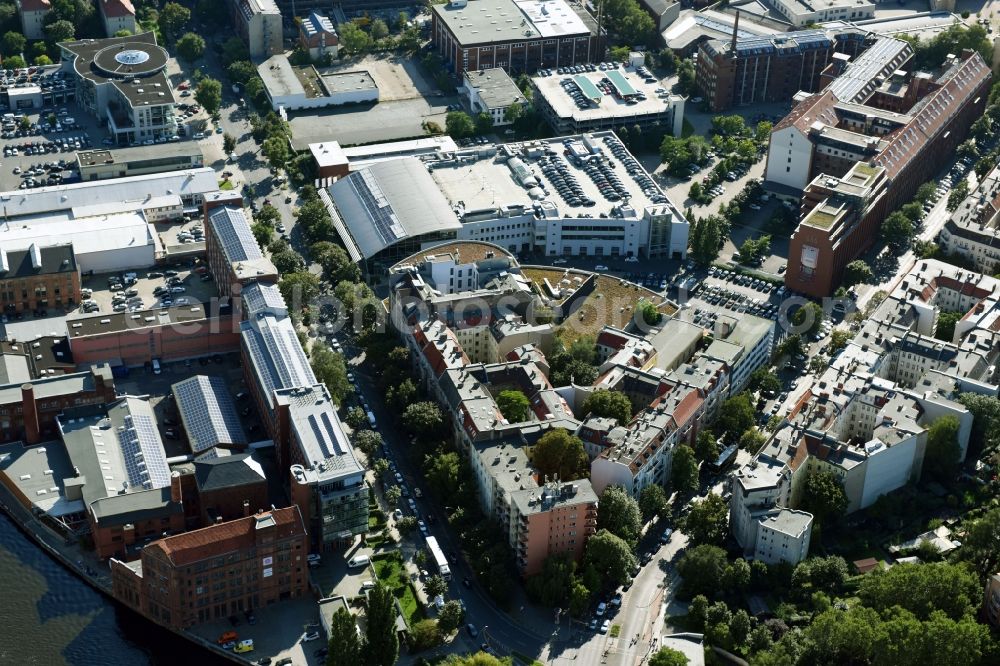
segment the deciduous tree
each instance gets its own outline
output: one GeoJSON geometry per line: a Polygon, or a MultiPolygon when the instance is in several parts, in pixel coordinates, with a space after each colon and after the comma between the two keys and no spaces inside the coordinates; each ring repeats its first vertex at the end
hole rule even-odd
{"type": "Polygon", "coordinates": [[[671,480],[673,488],[676,492],[685,493],[692,491],[698,487],[698,464],[693,449],[685,444],[680,444],[674,451],[671,467],[671,480]]]}
{"type": "Polygon", "coordinates": [[[839,519],[847,509],[848,501],[841,481],[831,470],[813,470],[806,478],[800,507],[813,515],[817,523],[823,524],[839,519]]]}
{"type": "Polygon", "coordinates": [[[626,581],[631,571],[637,563],[631,547],[622,539],[605,529],[601,529],[587,540],[585,551],[585,563],[594,569],[602,581],[609,581],[614,585],[618,585],[626,581]]]}
{"type": "Polygon", "coordinates": [[[510,389],[499,392],[496,399],[497,406],[501,413],[508,422],[513,423],[518,423],[526,421],[528,419],[530,404],[528,399],[522,391],[510,389]]]}
{"type": "Polygon", "coordinates": [[[175,47],[178,55],[188,63],[192,63],[202,57],[204,53],[206,44],[204,39],[199,35],[192,32],[187,32],[177,42],[175,47]]]}
{"type": "Polygon", "coordinates": [[[391,591],[387,586],[380,582],[369,592],[366,617],[367,621],[364,645],[362,652],[364,666],[394,666],[398,657],[398,640],[395,627],[396,611],[391,591]]]}
{"type": "Polygon", "coordinates": [[[656,516],[664,514],[667,508],[667,496],[662,486],[655,484],[647,485],[640,493],[638,502],[642,517],[645,522],[652,520],[656,516]]]}
{"type": "Polygon", "coordinates": [[[328,652],[325,666],[357,666],[361,661],[361,644],[354,616],[345,608],[341,608],[331,617],[330,628],[330,639],[328,643],[328,652]]]}
{"type": "Polygon", "coordinates": [[[532,461],[541,478],[547,476],[551,478],[558,476],[559,480],[568,481],[584,477],[589,470],[589,461],[580,438],[572,435],[563,429],[559,428],[549,431],[538,440],[531,451],[532,461]]]}
{"type": "Polygon", "coordinates": [[[614,418],[620,426],[626,424],[632,419],[632,403],[626,395],[618,391],[598,389],[586,398],[582,406],[583,413],[592,416],[614,418]]]}
{"type": "Polygon", "coordinates": [[[694,502],[685,520],[685,532],[689,537],[691,543],[695,545],[703,544],[722,545],[728,532],[728,506],[721,496],[711,492],[703,501],[694,502]]]}
{"type": "Polygon", "coordinates": [[[597,525],[598,529],[605,529],[619,537],[629,544],[634,547],[642,530],[642,518],[638,503],[621,486],[609,486],[602,492],[598,506],[598,516],[597,525]]]}

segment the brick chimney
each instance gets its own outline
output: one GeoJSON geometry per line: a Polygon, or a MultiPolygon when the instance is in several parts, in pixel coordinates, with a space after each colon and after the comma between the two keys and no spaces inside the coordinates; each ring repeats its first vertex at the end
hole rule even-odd
{"type": "Polygon", "coordinates": [[[181,476],[179,472],[175,471],[171,473],[170,486],[171,502],[182,504],[183,502],[183,495],[181,483],[181,476]]]}
{"type": "Polygon", "coordinates": [[[25,434],[25,439],[28,444],[37,444],[41,440],[40,433],[40,424],[38,412],[38,407],[34,392],[34,386],[30,383],[24,383],[21,388],[23,422],[25,434]]]}
{"type": "Polygon", "coordinates": [[[243,500],[243,518],[251,516],[250,502],[249,500],[243,500]]]}

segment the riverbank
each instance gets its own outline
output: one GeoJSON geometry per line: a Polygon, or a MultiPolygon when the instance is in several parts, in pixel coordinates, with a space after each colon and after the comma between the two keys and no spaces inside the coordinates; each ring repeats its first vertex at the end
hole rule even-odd
{"type": "MultiPolygon", "coordinates": [[[[10,520],[13,526],[52,561],[113,605],[119,613],[130,614],[137,620],[153,626],[157,633],[167,634],[184,638],[192,648],[192,652],[198,652],[197,662],[214,664],[235,663],[245,666],[248,662],[197,636],[160,625],[118,603],[113,597],[111,578],[106,565],[74,543],[68,543],[65,538],[52,530],[22,506],[4,485],[0,483],[0,509],[10,520]]],[[[5,624],[5,634],[11,636],[18,634],[5,624]]],[[[0,652],[0,662],[6,663],[6,652],[0,652]]],[[[152,645],[147,648],[156,652],[160,646],[152,645]]],[[[46,663],[38,660],[24,663],[46,663]]]]}

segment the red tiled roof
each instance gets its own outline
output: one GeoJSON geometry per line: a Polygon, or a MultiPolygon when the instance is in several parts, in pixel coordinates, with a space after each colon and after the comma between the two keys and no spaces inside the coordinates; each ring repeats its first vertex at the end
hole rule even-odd
{"type": "Polygon", "coordinates": [[[874,159],[874,163],[885,168],[889,177],[894,178],[914,159],[921,153],[926,144],[937,136],[948,124],[954,115],[970,102],[970,98],[991,73],[989,67],[978,53],[973,53],[948,73],[948,77],[938,89],[931,92],[919,104],[920,108],[913,114],[913,120],[904,127],[889,135],[889,145],[874,159]]]}
{"type": "Polygon", "coordinates": [[[161,539],[153,543],[150,547],[159,547],[175,566],[181,566],[217,555],[252,548],[256,541],[256,527],[258,519],[269,515],[274,521],[280,538],[306,534],[298,506],[286,507],[248,517],[216,524],[208,527],[161,539]]]}
{"type": "Polygon", "coordinates": [[[21,11],[46,11],[52,8],[50,0],[22,0],[20,4],[21,11]]]}
{"type": "Polygon", "coordinates": [[[124,16],[135,16],[135,9],[130,0],[100,0],[100,5],[102,13],[107,17],[112,18],[118,18],[124,16]]]}
{"type": "Polygon", "coordinates": [[[794,125],[801,132],[808,133],[810,126],[817,120],[827,125],[835,126],[838,122],[832,106],[838,102],[830,90],[810,96],[798,104],[778,123],[774,126],[773,131],[777,131],[794,125]]]}

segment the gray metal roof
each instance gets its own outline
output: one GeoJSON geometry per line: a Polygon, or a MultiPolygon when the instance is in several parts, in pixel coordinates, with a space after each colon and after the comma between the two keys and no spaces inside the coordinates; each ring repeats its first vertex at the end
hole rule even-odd
{"type": "Polygon", "coordinates": [[[346,226],[353,241],[364,258],[369,258],[402,240],[441,231],[457,231],[461,225],[446,199],[422,162],[415,158],[402,158],[374,164],[364,169],[354,172],[330,186],[328,191],[340,219],[346,226]]]}
{"type": "Polygon", "coordinates": [[[248,454],[244,453],[218,458],[196,461],[195,466],[196,481],[200,491],[208,491],[266,482],[265,476],[260,464],[248,454]]]}
{"type": "Polygon", "coordinates": [[[247,443],[235,406],[229,394],[225,380],[219,376],[196,375],[175,384],[171,387],[180,417],[184,425],[192,451],[198,453],[221,444],[243,445],[247,443]]]}

